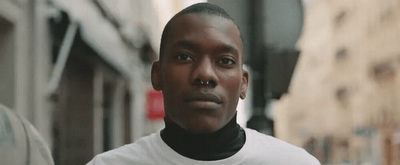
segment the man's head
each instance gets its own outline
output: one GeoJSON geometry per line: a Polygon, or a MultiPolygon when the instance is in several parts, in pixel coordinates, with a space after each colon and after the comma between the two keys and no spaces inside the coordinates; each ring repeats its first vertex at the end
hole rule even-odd
{"type": "MultiPolygon", "coordinates": [[[[160,51],[160,61],[162,61],[163,53],[165,44],[168,37],[169,30],[172,23],[175,18],[186,14],[207,14],[220,17],[225,18],[232,21],[233,23],[233,19],[225,10],[218,6],[208,3],[198,3],[196,4],[188,7],[184,9],[178,13],[168,22],[164,28],[161,38],[160,51]]],[[[241,35],[240,35],[241,38],[243,42],[243,39],[241,35]]],[[[235,25],[237,28],[236,24],[235,25]]]]}
{"type": "Polygon", "coordinates": [[[236,109],[239,97],[244,99],[246,94],[248,83],[248,72],[242,69],[243,59],[243,45],[240,31],[234,23],[232,19],[224,10],[217,6],[206,3],[200,3],[189,7],[176,14],[168,23],[165,28],[162,37],[160,49],[160,60],[153,64],[151,77],[153,86],[156,90],[163,90],[164,104],[167,122],[173,122],[190,132],[206,133],[218,130],[228,123],[236,113],[236,109]]]}

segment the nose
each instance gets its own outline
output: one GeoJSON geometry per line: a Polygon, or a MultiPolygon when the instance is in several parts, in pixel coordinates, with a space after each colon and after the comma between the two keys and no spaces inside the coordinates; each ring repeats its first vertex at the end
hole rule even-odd
{"type": "Polygon", "coordinates": [[[195,85],[216,86],[218,83],[218,79],[216,73],[215,66],[211,59],[207,58],[201,58],[194,66],[193,64],[192,81],[195,85]]]}

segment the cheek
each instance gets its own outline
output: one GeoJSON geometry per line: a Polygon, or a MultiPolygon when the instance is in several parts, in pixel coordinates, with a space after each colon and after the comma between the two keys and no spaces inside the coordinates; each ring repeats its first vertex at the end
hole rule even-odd
{"type": "Polygon", "coordinates": [[[163,77],[163,92],[167,94],[168,98],[174,98],[178,97],[187,86],[186,84],[188,84],[188,76],[187,69],[185,70],[178,67],[169,67],[168,69],[164,69],[163,72],[164,72],[163,77]]]}
{"type": "Polygon", "coordinates": [[[225,72],[224,77],[222,82],[221,80],[221,85],[223,84],[224,89],[227,94],[227,97],[229,97],[230,101],[235,101],[239,98],[240,94],[241,80],[241,76],[237,74],[239,73],[237,72],[235,72],[231,74],[226,74],[225,72]]]}
{"type": "Polygon", "coordinates": [[[163,73],[163,79],[166,84],[165,85],[169,87],[175,87],[179,84],[180,84],[184,83],[183,79],[184,80],[187,74],[186,75],[186,70],[179,67],[171,67],[167,68],[164,68],[163,73]]]}
{"type": "Polygon", "coordinates": [[[241,84],[242,77],[241,76],[241,72],[239,71],[231,71],[231,72],[223,74],[224,76],[225,74],[225,78],[223,79],[227,80],[226,84],[231,88],[232,88],[232,90],[235,88],[239,88],[239,87],[241,84]]]}

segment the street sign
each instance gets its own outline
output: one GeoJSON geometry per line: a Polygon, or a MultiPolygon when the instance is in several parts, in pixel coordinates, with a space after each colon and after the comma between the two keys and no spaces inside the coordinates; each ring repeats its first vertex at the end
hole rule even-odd
{"type": "Polygon", "coordinates": [[[159,119],[163,119],[164,115],[165,115],[164,110],[163,96],[161,91],[158,91],[152,90],[147,93],[147,114],[149,118],[150,119],[154,120],[159,119]]]}

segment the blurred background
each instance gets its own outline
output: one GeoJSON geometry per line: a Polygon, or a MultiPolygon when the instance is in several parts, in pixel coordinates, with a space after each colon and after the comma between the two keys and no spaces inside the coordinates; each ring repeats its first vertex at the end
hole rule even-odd
{"type": "MultiPolygon", "coordinates": [[[[240,125],[258,130],[304,148],[323,164],[352,165],[400,165],[400,1],[396,0],[208,0],[228,10],[240,29],[244,39],[245,68],[250,71],[250,88],[247,99],[240,102],[238,108],[238,121],[240,125]]],[[[49,148],[56,165],[68,165],[85,164],[95,155],[131,142],[162,129],[164,112],[161,93],[153,90],[150,81],[150,64],[158,58],[160,37],[163,27],[172,16],[185,7],[202,0],[0,0],[0,103],[24,118],[34,126],[49,148]]],[[[4,131],[12,132],[13,127],[4,124],[7,117],[4,112],[0,118],[0,148],[10,150],[14,148],[5,142],[13,137],[5,136],[4,131]]]]}

